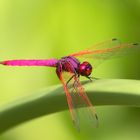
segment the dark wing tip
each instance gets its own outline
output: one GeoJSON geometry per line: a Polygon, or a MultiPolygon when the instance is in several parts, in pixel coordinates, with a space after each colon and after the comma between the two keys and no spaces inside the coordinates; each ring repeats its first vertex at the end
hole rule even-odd
{"type": "Polygon", "coordinates": [[[139,45],[139,43],[133,43],[133,45],[139,45]]]}
{"type": "Polygon", "coordinates": [[[113,41],[119,40],[116,38],[112,38],[112,42],[113,41]]]}
{"type": "Polygon", "coordinates": [[[95,114],[95,117],[97,121],[96,122],[96,127],[100,126],[99,125],[99,122],[97,114],[95,114]]]}
{"type": "Polygon", "coordinates": [[[98,117],[96,113],[95,116],[98,121],[98,117]]]}

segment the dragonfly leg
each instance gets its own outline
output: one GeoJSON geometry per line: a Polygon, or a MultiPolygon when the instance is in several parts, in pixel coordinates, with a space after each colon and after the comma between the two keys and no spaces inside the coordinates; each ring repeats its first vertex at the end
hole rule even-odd
{"type": "Polygon", "coordinates": [[[73,85],[74,88],[77,93],[78,91],[77,90],[78,84],[76,84],[80,81],[79,80],[80,75],[75,75],[74,79],[75,78],[73,85]]]}
{"type": "Polygon", "coordinates": [[[95,78],[87,76],[85,77],[88,78],[92,83],[92,80],[95,78]]]}
{"type": "Polygon", "coordinates": [[[74,92],[74,90],[77,91],[76,89],[76,85],[74,80],[72,92],[74,92]]]}
{"type": "Polygon", "coordinates": [[[92,82],[94,80],[98,80],[99,78],[89,76],[85,77],[87,78],[92,82]]]}
{"type": "Polygon", "coordinates": [[[68,85],[68,83],[75,77],[75,73],[74,76],[73,74],[67,82],[66,85],[68,85]]]}
{"type": "Polygon", "coordinates": [[[71,76],[69,80],[67,81],[66,86],[67,86],[72,79],[75,78],[75,79],[72,85],[73,86],[73,90],[72,91],[76,90],[74,91],[76,91],[77,85],[76,86],[77,82],[76,79],[77,81],[77,77],[78,79],[80,75],[77,75],[75,71],[75,74],[71,76]]]}

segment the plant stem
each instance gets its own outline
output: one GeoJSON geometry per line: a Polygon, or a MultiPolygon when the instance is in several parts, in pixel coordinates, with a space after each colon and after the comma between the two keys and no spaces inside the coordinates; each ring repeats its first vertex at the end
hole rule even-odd
{"type": "MultiPolygon", "coordinates": [[[[4,132],[9,129],[15,126],[38,117],[56,112],[62,111],[68,109],[68,108],[64,91],[62,85],[56,85],[58,86],[53,86],[30,96],[13,102],[4,107],[0,107],[0,133],[4,132]]],[[[94,105],[123,105],[140,107],[140,81],[136,80],[110,79],[100,79],[92,82],[82,82],[87,94],[94,105]]]]}

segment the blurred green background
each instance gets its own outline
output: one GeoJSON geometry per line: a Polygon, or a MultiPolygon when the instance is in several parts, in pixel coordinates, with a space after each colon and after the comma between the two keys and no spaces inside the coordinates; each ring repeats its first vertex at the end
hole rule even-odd
{"type": "MultiPolygon", "coordinates": [[[[91,0],[0,0],[0,60],[11,59],[36,59],[57,58],[86,48],[97,42],[114,37],[120,38],[122,42],[140,42],[140,0],[91,0]]],[[[77,132],[73,125],[68,111],[57,113],[39,118],[23,124],[8,131],[0,136],[0,140],[37,140],[39,139],[44,140],[48,139],[53,140],[53,139],[70,140],[121,140],[140,140],[140,109],[136,108],[109,106],[103,106],[101,107],[96,107],[100,121],[100,125],[99,128],[91,128],[87,126],[81,129],[81,134],[77,132]]],[[[1,106],[19,98],[32,94],[42,88],[60,83],[55,73],[55,69],[46,67],[8,67],[0,66],[0,104],[1,106]]],[[[125,57],[107,61],[94,70],[93,75],[100,78],[117,78],[140,79],[140,55],[132,55],[125,57]]]]}

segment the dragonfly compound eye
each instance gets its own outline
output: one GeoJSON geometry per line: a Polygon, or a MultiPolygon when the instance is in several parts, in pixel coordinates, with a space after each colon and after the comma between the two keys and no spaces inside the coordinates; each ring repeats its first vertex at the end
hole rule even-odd
{"type": "Polygon", "coordinates": [[[89,76],[90,75],[92,71],[92,67],[90,63],[86,62],[82,62],[84,63],[80,64],[79,69],[79,74],[83,76],[89,76]]]}

